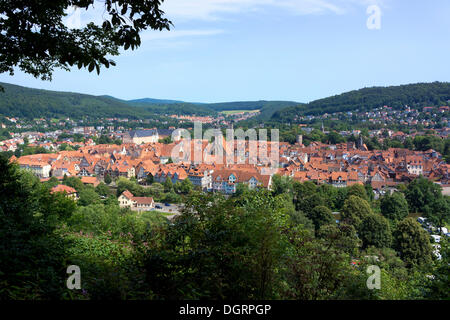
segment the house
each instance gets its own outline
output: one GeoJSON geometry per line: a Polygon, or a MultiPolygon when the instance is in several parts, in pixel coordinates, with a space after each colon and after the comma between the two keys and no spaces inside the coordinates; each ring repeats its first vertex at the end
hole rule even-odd
{"type": "Polygon", "coordinates": [[[409,174],[418,175],[422,175],[423,173],[423,159],[419,156],[407,156],[405,160],[406,164],[406,167],[409,174]]]}
{"type": "Polygon", "coordinates": [[[92,185],[93,187],[97,187],[100,182],[96,177],[87,176],[83,176],[82,178],[81,176],[81,182],[86,185],[92,185]]]}
{"type": "Polygon", "coordinates": [[[255,170],[238,170],[223,169],[212,172],[212,190],[216,192],[221,192],[227,194],[232,194],[236,192],[236,188],[239,183],[247,185],[250,189],[254,189],[263,187],[266,188],[270,188],[272,181],[272,175],[263,175],[255,170]]]}
{"type": "Polygon", "coordinates": [[[55,161],[52,165],[52,176],[58,177],[67,176],[76,176],[79,170],[79,166],[76,163],[72,162],[59,161],[55,161]]]}
{"type": "Polygon", "coordinates": [[[443,106],[439,108],[439,111],[443,113],[443,112],[447,112],[450,111],[450,107],[448,106],[443,106]]]}
{"type": "Polygon", "coordinates": [[[128,178],[135,177],[135,169],[132,165],[124,163],[120,164],[121,163],[117,164],[114,164],[110,165],[107,171],[108,174],[113,177],[124,177],[128,178]]]}
{"type": "Polygon", "coordinates": [[[177,183],[176,182],[185,180],[188,176],[186,172],[183,168],[179,167],[180,168],[161,166],[159,170],[153,175],[154,177],[154,181],[160,183],[164,183],[168,178],[171,179],[173,184],[177,183]]]}
{"type": "Polygon", "coordinates": [[[119,205],[122,209],[123,208],[127,207],[130,208],[134,206],[134,203],[132,199],[134,198],[134,195],[130,192],[127,190],[126,190],[118,197],[119,205]]]}
{"type": "Polygon", "coordinates": [[[149,129],[151,130],[133,130],[125,133],[123,137],[123,142],[126,143],[142,144],[147,143],[154,143],[158,142],[159,138],[158,130],[154,129],[149,129]]]}
{"type": "Polygon", "coordinates": [[[50,177],[51,165],[46,162],[42,161],[39,160],[41,159],[25,157],[20,157],[22,158],[17,159],[17,163],[19,164],[20,168],[29,170],[34,174],[40,178],[46,178],[50,177]]]}
{"type": "Polygon", "coordinates": [[[335,187],[346,187],[347,185],[348,177],[348,173],[344,172],[332,172],[330,176],[330,184],[334,186],[335,187]]]}
{"type": "Polygon", "coordinates": [[[77,191],[73,188],[65,185],[60,184],[52,188],[50,192],[53,194],[56,193],[64,193],[67,197],[76,201],[77,199],[78,201],[78,195],[77,191]]]}
{"type": "Polygon", "coordinates": [[[145,211],[152,210],[150,209],[154,208],[154,201],[152,197],[133,197],[134,204],[134,208],[145,211]]]}
{"type": "Polygon", "coordinates": [[[148,211],[154,208],[154,201],[152,197],[135,197],[132,193],[127,190],[126,190],[118,197],[119,205],[122,208],[128,208],[140,211],[148,211]]]}
{"type": "Polygon", "coordinates": [[[189,180],[191,181],[194,186],[198,186],[199,187],[203,190],[210,190],[212,187],[212,174],[214,170],[206,168],[199,167],[194,169],[189,170],[188,175],[189,180]]]}
{"type": "Polygon", "coordinates": [[[142,161],[136,168],[136,175],[138,179],[146,179],[149,174],[152,174],[150,175],[154,176],[158,169],[157,165],[155,165],[153,161],[149,160],[144,160],[146,161],[142,161]]]}

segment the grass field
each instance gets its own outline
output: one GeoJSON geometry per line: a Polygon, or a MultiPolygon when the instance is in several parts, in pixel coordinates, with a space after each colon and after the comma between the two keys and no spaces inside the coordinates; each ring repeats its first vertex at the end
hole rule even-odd
{"type": "Polygon", "coordinates": [[[260,110],[229,110],[227,111],[221,111],[220,113],[227,115],[235,114],[239,113],[248,112],[255,112],[260,110]]]}

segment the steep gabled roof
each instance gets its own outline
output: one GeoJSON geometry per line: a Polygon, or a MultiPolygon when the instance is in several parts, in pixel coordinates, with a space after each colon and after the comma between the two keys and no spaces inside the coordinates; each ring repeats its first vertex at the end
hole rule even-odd
{"type": "Polygon", "coordinates": [[[123,196],[130,200],[132,200],[134,196],[130,191],[126,190],[122,193],[123,196]]]}

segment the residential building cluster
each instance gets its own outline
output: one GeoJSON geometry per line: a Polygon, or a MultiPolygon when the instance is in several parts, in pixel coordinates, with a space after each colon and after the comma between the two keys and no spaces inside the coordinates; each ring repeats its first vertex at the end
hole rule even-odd
{"type": "MultiPolygon", "coordinates": [[[[379,150],[369,151],[362,141],[356,144],[352,142],[333,145],[312,142],[307,148],[303,145],[301,139],[295,144],[279,142],[278,167],[262,155],[271,153],[274,144],[269,141],[264,150],[259,150],[256,156],[252,154],[248,140],[242,147],[235,144],[233,152],[233,165],[227,162],[225,149],[222,161],[217,161],[212,151],[214,147],[205,140],[190,141],[191,154],[194,154],[196,142],[201,146],[201,162],[192,157],[176,163],[172,163],[173,149],[184,140],[178,140],[169,144],[157,143],[160,136],[157,130],[129,131],[122,145],[97,145],[85,144],[75,151],[60,151],[56,153],[31,155],[11,158],[23,168],[31,170],[34,174],[43,179],[54,177],[61,179],[65,176],[75,176],[82,177],[86,183],[93,183],[103,180],[107,174],[112,178],[122,177],[135,178],[144,182],[150,174],[155,182],[163,183],[169,178],[174,184],[187,178],[196,186],[203,190],[231,194],[235,192],[239,183],[245,184],[252,188],[271,188],[273,173],[292,177],[296,182],[312,181],[318,184],[326,183],[336,187],[343,187],[355,184],[371,184],[375,191],[381,193],[387,188],[394,188],[397,184],[408,182],[421,175],[448,188],[450,167],[436,150],[429,150],[422,152],[392,148],[385,151],[379,150]],[[89,182],[85,179],[94,179],[89,182]]],[[[180,153],[187,153],[187,149],[180,148],[180,153]]]]}
{"type": "Polygon", "coordinates": [[[312,181],[318,184],[326,183],[338,187],[344,187],[356,184],[370,184],[376,193],[382,193],[387,189],[394,187],[399,184],[409,182],[421,175],[448,189],[450,181],[450,165],[443,160],[442,155],[432,149],[421,152],[398,148],[391,148],[387,150],[375,150],[369,151],[364,144],[356,144],[352,142],[334,145],[330,145],[314,142],[307,147],[298,144],[294,145],[283,145],[280,149],[280,162],[283,168],[279,170],[279,174],[289,176],[299,182],[312,181]]]}
{"type": "Polygon", "coordinates": [[[407,106],[397,109],[387,106],[374,109],[371,111],[363,111],[359,110],[344,112],[326,113],[319,115],[298,115],[293,118],[293,121],[299,123],[310,122],[320,120],[346,121],[355,122],[386,125],[394,124],[399,125],[403,125],[407,127],[414,127],[418,125],[428,128],[435,128],[441,123],[446,127],[450,127],[450,106],[444,106],[436,107],[432,106],[422,108],[421,110],[407,106]]]}

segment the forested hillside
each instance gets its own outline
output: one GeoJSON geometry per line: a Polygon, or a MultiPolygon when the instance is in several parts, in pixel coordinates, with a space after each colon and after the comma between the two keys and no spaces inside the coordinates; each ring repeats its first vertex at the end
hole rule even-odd
{"type": "Polygon", "coordinates": [[[6,91],[0,93],[0,115],[33,119],[42,117],[51,118],[68,117],[79,118],[91,115],[97,117],[123,117],[136,118],[149,117],[152,115],[148,111],[133,107],[113,98],[102,96],[101,97],[75,93],[50,91],[28,88],[4,83],[0,84],[6,91]]]}
{"type": "Polygon", "coordinates": [[[331,97],[314,101],[304,105],[289,107],[274,113],[272,119],[287,121],[298,115],[317,115],[325,113],[329,113],[353,111],[369,111],[386,105],[396,109],[406,105],[414,107],[435,106],[447,105],[450,98],[450,83],[435,82],[431,83],[423,83],[385,87],[373,87],[352,91],[331,97]]]}
{"type": "Polygon", "coordinates": [[[386,105],[395,108],[399,108],[405,105],[416,107],[447,105],[450,98],[450,83],[433,82],[389,87],[374,87],[357,90],[304,104],[286,101],[255,101],[212,103],[208,104],[181,102],[173,100],[161,100],[148,98],[126,101],[107,96],[96,96],[66,92],[58,92],[28,88],[4,83],[0,83],[5,88],[5,92],[0,93],[0,115],[30,118],[51,117],[69,117],[80,118],[87,115],[94,115],[99,118],[108,117],[148,118],[155,114],[177,114],[181,115],[216,116],[220,111],[241,110],[260,110],[260,114],[249,121],[258,122],[269,120],[278,121],[289,121],[300,115],[316,115],[327,113],[354,111],[368,111],[386,105]]]}
{"type": "Polygon", "coordinates": [[[215,103],[195,103],[181,102],[170,100],[160,100],[147,98],[145,99],[133,100],[124,102],[134,106],[139,106],[156,113],[167,112],[165,113],[180,114],[215,115],[219,112],[224,111],[250,111],[259,110],[260,114],[254,119],[261,120],[269,120],[275,112],[290,106],[295,106],[299,104],[297,102],[283,101],[244,101],[215,103]]]}
{"type": "Polygon", "coordinates": [[[209,116],[213,116],[217,115],[217,112],[212,110],[206,106],[193,104],[189,103],[161,103],[157,104],[145,102],[136,102],[128,101],[124,103],[128,103],[132,106],[140,108],[149,112],[158,114],[179,115],[186,115],[209,116]]]}
{"type": "Polygon", "coordinates": [[[4,83],[0,83],[5,88],[5,92],[0,93],[0,115],[33,119],[42,117],[51,118],[68,117],[79,118],[90,115],[100,118],[111,117],[148,118],[155,114],[169,114],[207,116],[216,116],[220,111],[231,110],[261,110],[259,118],[265,120],[270,118],[275,111],[298,103],[292,102],[274,101],[240,102],[219,103],[213,104],[191,103],[172,100],[164,100],[147,98],[127,101],[108,96],[97,96],[75,93],[50,91],[23,87],[4,83]]]}
{"type": "Polygon", "coordinates": [[[81,118],[87,116],[98,118],[119,117],[124,117],[134,119],[151,118],[156,114],[210,115],[216,114],[216,112],[204,107],[186,103],[153,104],[148,102],[130,101],[126,101],[107,96],[97,96],[75,93],[50,91],[23,87],[5,83],[1,83],[6,92],[0,92],[0,115],[32,119],[44,117],[47,118],[58,118],[62,117],[81,118]]]}

